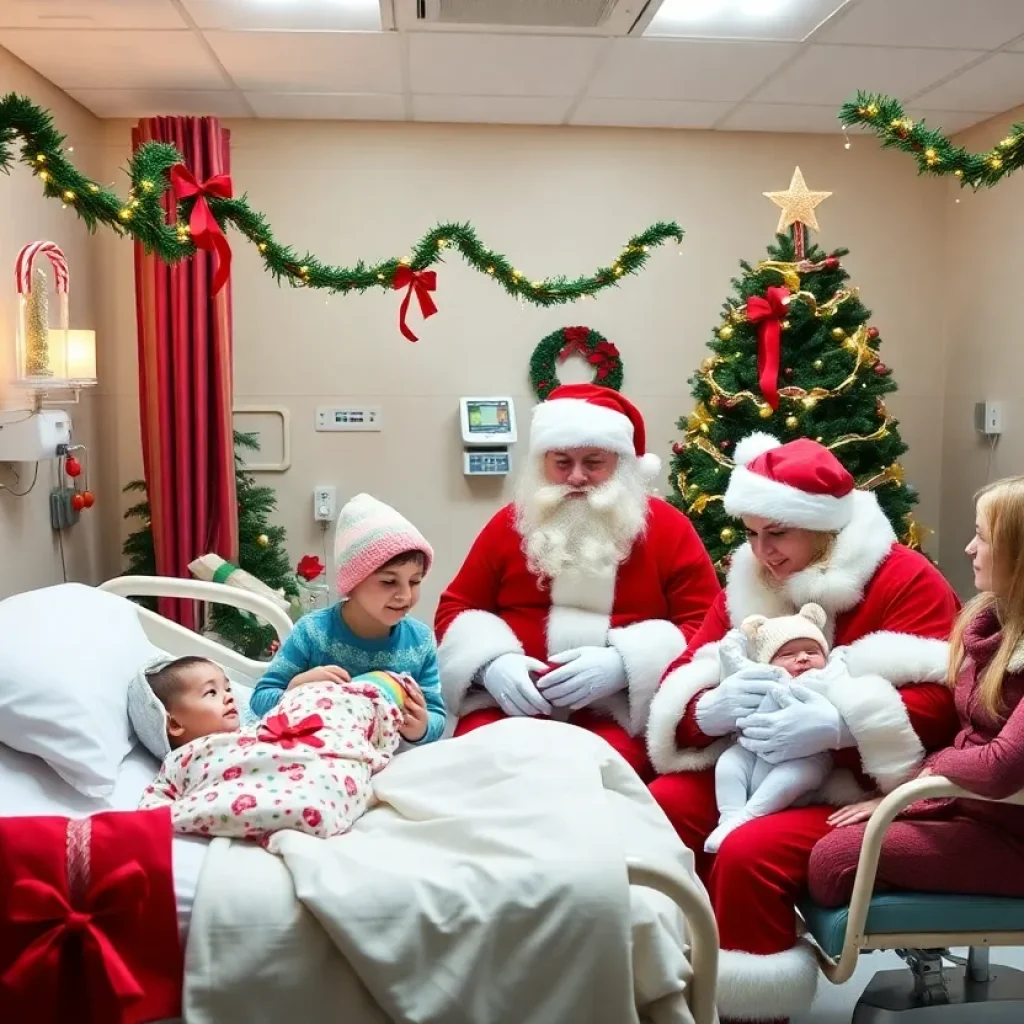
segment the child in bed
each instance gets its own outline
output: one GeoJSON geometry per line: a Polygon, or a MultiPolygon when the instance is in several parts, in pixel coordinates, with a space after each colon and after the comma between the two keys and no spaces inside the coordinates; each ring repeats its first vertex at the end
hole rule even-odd
{"type": "Polygon", "coordinates": [[[445,712],[439,681],[435,641],[432,628],[407,616],[418,601],[420,585],[433,559],[433,550],[421,533],[395,510],[367,494],[360,494],[344,505],[338,520],[335,542],[339,604],[302,616],[256,687],[249,706],[256,715],[263,715],[276,706],[285,694],[310,683],[343,682],[369,671],[382,670],[413,678],[414,682],[408,689],[400,735],[412,744],[428,743],[440,738],[445,727],[445,712]]]}
{"type": "Polygon", "coordinates": [[[370,673],[345,682],[313,682],[288,692],[273,711],[255,725],[242,728],[230,685],[221,668],[204,658],[190,657],[155,661],[139,674],[129,688],[129,715],[141,743],[163,761],[159,775],[143,796],[139,809],[170,805],[175,832],[263,840],[280,829],[297,829],[324,838],[346,832],[366,808],[372,792],[371,776],[388,763],[398,743],[408,689],[414,684],[387,672],[370,673]]]}
{"type": "MultiPolygon", "coordinates": [[[[832,754],[824,753],[772,764],[746,749],[737,742],[723,752],[715,767],[715,785],[720,821],[705,843],[705,852],[716,853],[727,835],[745,822],[789,807],[797,798],[809,794],[823,785],[833,766],[832,754]]],[[[766,666],[766,672],[782,686],[809,671],[825,669],[828,645],[822,631],[827,616],[818,604],[805,604],[798,614],[773,618],[757,615],[745,619],[737,634],[724,639],[720,647],[723,678],[752,663],[766,666]],[[746,651],[735,649],[745,641],[746,651]]],[[[777,711],[780,705],[775,696],[770,694],[763,699],[758,713],[777,711]]]]}

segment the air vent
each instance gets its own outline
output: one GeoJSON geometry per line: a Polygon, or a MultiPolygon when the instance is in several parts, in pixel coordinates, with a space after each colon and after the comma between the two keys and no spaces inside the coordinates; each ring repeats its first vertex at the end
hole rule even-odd
{"type": "Polygon", "coordinates": [[[420,20],[442,25],[470,25],[532,28],[596,30],[602,27],[621,0],[420,0],[417,13],[420,20]]]}

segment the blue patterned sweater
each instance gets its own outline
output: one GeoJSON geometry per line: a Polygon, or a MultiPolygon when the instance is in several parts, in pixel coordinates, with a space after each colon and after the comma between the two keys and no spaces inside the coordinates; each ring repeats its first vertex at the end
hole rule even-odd
{"type": "Polygon", "coordinates": [[[352,676],[376,670],[408,674],[417,682],[424,694],[428,712],[427,732],[418,744],[428,743],[440,738],[445,727],[445,711],[440,686],[435,639],[432,630],[420,621],[408,617],[392,628],[388,637],[377,639],[365,639],[353,633],[344,622],[340,612],[340,603],[308,614],[301,617],[257,684],[250,702],[251,712],[261,717],[279,702],[287,686],[295,676],[312,668],[333,665],[343,668],[352,676]]]}

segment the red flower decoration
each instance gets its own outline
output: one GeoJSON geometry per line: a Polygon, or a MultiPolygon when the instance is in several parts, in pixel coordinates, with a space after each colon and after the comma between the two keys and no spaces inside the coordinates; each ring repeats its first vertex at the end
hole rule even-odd
{"type": "Polygon", "coordinates": [[[293,725],[289,722],[286,714],[278,713],[267,718],[258,734],[258,739],[264,742],[279,744],[282,748],[287,750],[302,744],[318,749],[324,746],[324,740],[315,734],[323,727],[324,723],[321,715],[310,715],[293,725]]]}
{"type": "Polygon", "coordinates": [[[305,807],[302,812],[302,816],[305,822],[311,827],[315,827],[319,826],[322,820],[322,816],[319,810],[311,807],[305,807]]]}
{"type": "Polygon", "coordinates": [[[305,555],[300,560],[297,566],[296,573],[308,582],[314,580],[324,573],[326,567],[316,555],[305,555]]]}
{"type": "Polygon", "coordinates": [[[333,709],[333,702],[330,698],[324,697],[317,700],[316,707],[325,710],[333,709]]]}
{"type": "Polygon", "coordinates": [[[238,766],[232,766],[225,769],[222,776],[225,781],[230,781],[239,778],[242,774],[242,769],[238,766]]]}
{"type": "Polygon", "coordinates": [[[254,745],[257,741],[256,739],[250,736],[238,737],[237,744],[241,747],[248,747],[254,745]]]}
{"type": "Polygon", "coordinates": [[[357,796],[358,791],[358,787],[354,779],[350,776],[346,776],[344,782],[345,792],[351,797],[357,796]]]}
{"type": "Polygon", "coordinates": [[[243,794],[236,798],[231,807],[232,813],[237,816],[245,811],[256,807],[257,801],[253,795],[243,794]]]}

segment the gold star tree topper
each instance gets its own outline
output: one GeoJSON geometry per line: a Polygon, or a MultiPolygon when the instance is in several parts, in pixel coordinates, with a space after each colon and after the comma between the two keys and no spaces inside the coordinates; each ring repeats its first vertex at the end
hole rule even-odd
{"type": "Polygon", "coordinates": [[[764,192],[765,196],[782,209],[777,230],[780,234],[793,224],[798,222],[815,231],[819,229],[814,209],[827,198],[831,196],[832,192],[812,192],[807,187],[800,168],[796,167],[788,191],[764,192]]]}

